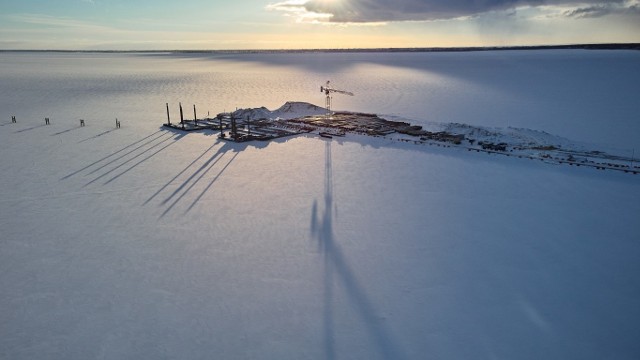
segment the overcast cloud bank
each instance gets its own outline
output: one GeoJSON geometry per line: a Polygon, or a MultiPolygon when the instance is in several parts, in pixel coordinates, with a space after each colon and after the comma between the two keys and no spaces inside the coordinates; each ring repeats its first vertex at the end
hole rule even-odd
{"type": "Polygon", "coordinates": [[[337,23],[371,23],[405,21],[423,21],[444,20],[477,16],[481,14],[493,11],[503,11],[510,12],[519,8],[543,8],[547,11],[569,18],[590,18],[616,14],[635,16],[640,15],[640,6],[638,0],[584,1],[564,0],[489,0],[484,1],[472,0],[457,0],[453,1],[437,0],[360,0],[338,1],[310,0],[306,1],[294,0],[289,0],[269,5],[269,9],[281,11],[297,16],[300,21],[328,22],[337,23]]]}

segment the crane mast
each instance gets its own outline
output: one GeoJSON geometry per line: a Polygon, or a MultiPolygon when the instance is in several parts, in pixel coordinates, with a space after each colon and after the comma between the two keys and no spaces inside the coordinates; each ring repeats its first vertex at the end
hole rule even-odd
{"type": "Polygon", "coordinates": [[[330,81],[327,81],[325,86],[321,86],[320,89],[321,92],[325,93],[326,97],[325,101],[325,105],[327,112],[327,116],[331,116],[332,98],[332,94],[335,93],[345,94],[346,95],[353,96],[355,95],[351,92],[345,91],[332,88],[330,84],[330,81]]]}

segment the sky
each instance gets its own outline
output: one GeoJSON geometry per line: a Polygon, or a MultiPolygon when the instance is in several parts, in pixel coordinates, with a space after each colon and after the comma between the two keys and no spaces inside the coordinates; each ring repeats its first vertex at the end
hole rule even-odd
{"type": "Polygon", "coordinates": [[[640,42],[640,0],[245,0],[225,1],[203,0],[0,0],[0,49],[97,50],[201,50],[366,48],[547,45],[586,43],[619,43],[640,42]]]}

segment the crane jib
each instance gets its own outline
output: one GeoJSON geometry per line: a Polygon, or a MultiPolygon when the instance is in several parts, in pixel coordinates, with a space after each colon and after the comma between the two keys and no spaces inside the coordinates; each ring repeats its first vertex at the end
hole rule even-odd
{"type": "Polygon", "coordinates": [[[331,88],[330,85],[330,81],[327,81],[326,86],[321,86],[320,88],[321,92],[324,92],[326,96],[325,105],[325,106],[327,110],[328,117],[331,113],[332,101],[331,93],[338,93],[347,95],[352,96],[354,96],[354,94],[350,92],[331,88]]]}

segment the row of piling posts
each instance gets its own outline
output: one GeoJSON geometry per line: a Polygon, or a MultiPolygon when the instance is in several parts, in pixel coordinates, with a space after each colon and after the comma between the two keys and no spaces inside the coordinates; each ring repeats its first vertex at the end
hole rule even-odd
{"type": "MultiPolygon", "coordinates": [[[[45,124],[45,125],[49,125],[51,124],[49,116],[44,118],[45,124]]],[[[116,128],[121,128],[121,123],[116,117],[115,121],[116,125],[116,128]]],[[[84,119],[79,119],[80,123],[80,127],[84,127],[86,125],[84,119]]],[[[11,116],[11,122],[13,123],[17,123],[16,116],[11,116]]]]}
{"type": "MultiPolygon", "coordinates": [[[[185,124],[184,113],[183,108],[181,102],[179,104],[180,118],[180,122],[182,130],[186,129],[185,128],[185,124]]],[[[167,123],[167,125],[171,126],[170,112],[168,103],[166,103],[167,123]]],[[[194,115],[194,125],[197,126],[198,124],[196,105],[193,105],[194,115]]]]}

